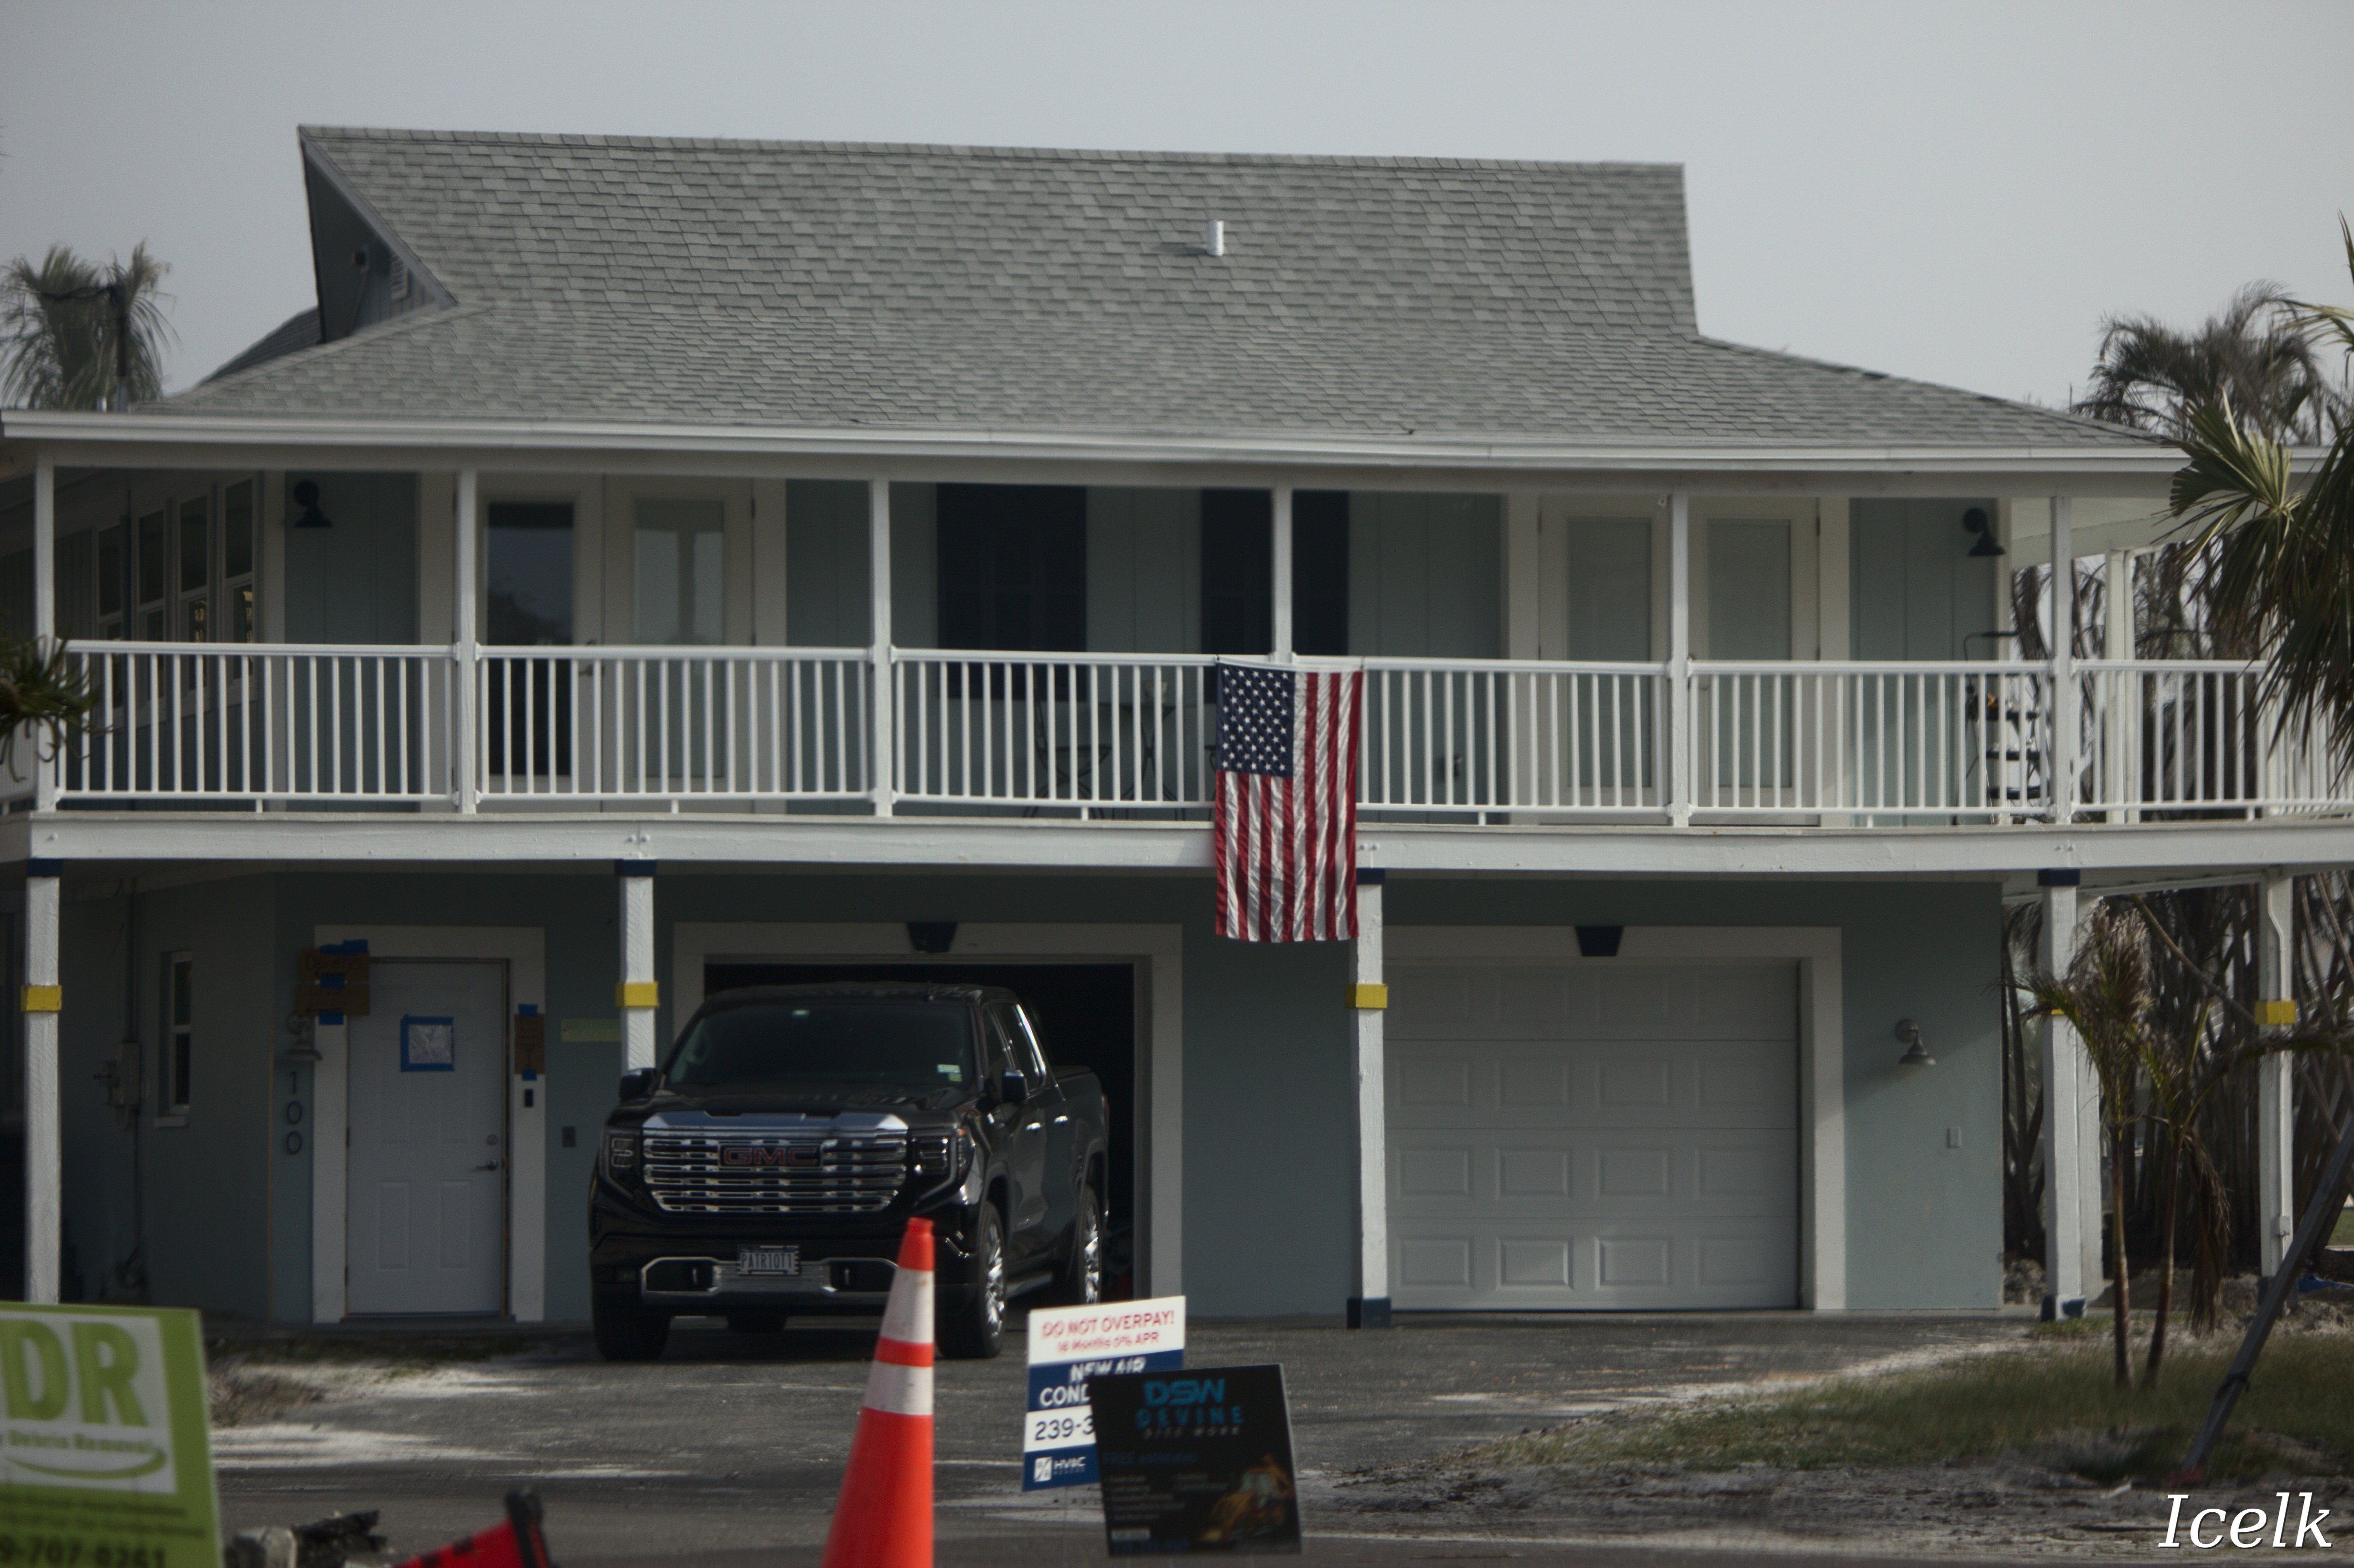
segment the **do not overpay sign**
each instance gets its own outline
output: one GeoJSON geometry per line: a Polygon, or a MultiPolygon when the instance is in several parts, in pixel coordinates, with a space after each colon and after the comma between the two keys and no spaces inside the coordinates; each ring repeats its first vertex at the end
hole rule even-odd
{"type": "Polygon", "coordinates": [[[1023,1490],[1093,1483],[1098,1479],[1088,1380],[1102,1374],[1171,1371],[1183,1363],[1185,1302],[1182,1296],[1068,1308],[1034,1310],[1028,1315],[1029,1390],[1023,1436],[1023,1490]]]}
{"type": "Polygon", "coordinates": [[[208,1415],[198,1314],[185,1309],[32,1306],[0,1302],[0,1563],[72,1563],[80,1568],[209,1568],[220,1561],[217,1498],[208,1446],[208,1415]]]}

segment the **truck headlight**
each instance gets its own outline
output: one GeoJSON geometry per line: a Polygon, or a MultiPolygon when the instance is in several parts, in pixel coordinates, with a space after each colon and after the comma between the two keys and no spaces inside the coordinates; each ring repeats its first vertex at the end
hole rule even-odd
{"type": "Polygon", "coordinates": [[[638,1135],[632,1133],[607,1133],[605,1140],[605,1152],[609,1168],[617,1171],[631,1171],[637,1163],[638,1147],[638,1135]]]}
{"type": "Polygon", "coordinates": [[[908,1147],[911,1166],[917,1174],[928,1177],[942,1177],[951,1174],[960,1153],[960,1142],[951,1132],[917,1133],[910,1139],[908,1147]]]}

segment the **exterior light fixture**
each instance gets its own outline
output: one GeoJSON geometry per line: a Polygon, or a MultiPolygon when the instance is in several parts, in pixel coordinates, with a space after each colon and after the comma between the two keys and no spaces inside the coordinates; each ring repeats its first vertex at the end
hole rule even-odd
{"type": "Polygon", "coordinates": [[[1964,528],[1978,536],[1967,554],[1971,557],[1999,557],[2008,553],[1996,538],[1987,513],[1982,508],[1971,507],[1965,514],[1962,521],[1964,528]]]}
{"type": "Polygon", "coordinates": [[[1896,1038],[1908,1044],[1908,1049],[1900,1059],[1899,1066],[1927,1066],[1935,1065],[1935,1059],[1927,1051],[1922,1041],[1920,1029],[1914,1020],[1908,1018],[1899,1021],[1894,1031],[1896,1038]]]}
{"type": "Polygon", "coordinates": [[[323,1059],[315,1045],[315,1020],[309,1015],[299,1012],[289,1013],[285,1022],[287,1031],[295,1036],[295,1044],[281,1054],[280,1060],[290,1065],[305,1065],[317,1063],[323,1059]]]}
{"type": "Polygon", "coordinates": [[[333,527],[332,522],[317,508],[321,492],[316,482],[302,479],[292,487],[292,499],[301,510],[293,524],[298,529],[323,529],[333,527]]]}

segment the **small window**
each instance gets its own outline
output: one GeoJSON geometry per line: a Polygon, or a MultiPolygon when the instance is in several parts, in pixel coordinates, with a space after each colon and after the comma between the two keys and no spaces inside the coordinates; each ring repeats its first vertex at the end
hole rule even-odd
{"type": "Polygon", "coordinates": [[[190,1107],[193,1045],[193,956],[183,951],[167,955],[164,965],[162,1044],[158,1070],[158,1098],[161,1113],[172,1116],[185,1115],[190,1107]]]}
{"type": "Polygon", "coordinates": [[[389,296],[396,301],[405,301],[409,297],[410,288],[409,270],[404,260],[396,255],[389,261],[389,296]]]}

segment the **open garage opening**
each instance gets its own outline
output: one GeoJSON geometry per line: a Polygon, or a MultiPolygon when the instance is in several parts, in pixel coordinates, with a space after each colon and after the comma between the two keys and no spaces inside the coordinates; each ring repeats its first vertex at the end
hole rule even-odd
{"type": "Polygon", "coordinates": [[[924,981],[1008,987],[1016,993],[1031,1014],[1051,1065],[1093,1069],[1102,1087],[1107,1111],[1107,1171],[1103,1203],[1107,1245],[1105,1293],[1113,1299],[1132,1295],[1137,1246],[1137,1143],[1135,1127],[1139,1028],[1136,966],[1129,962],[811,962],[716,960],[705,964],[705,997],[744,987],[855,980],[924,981]]]}

